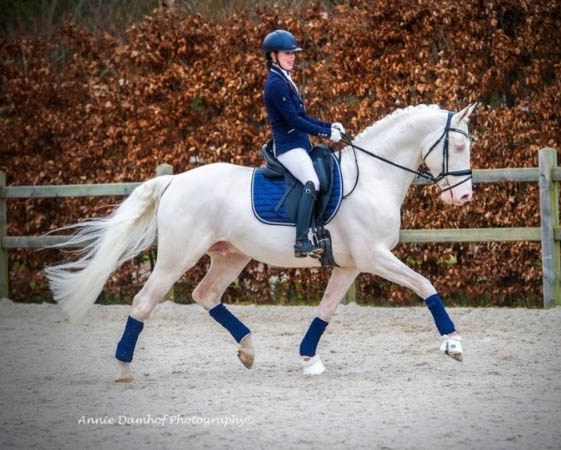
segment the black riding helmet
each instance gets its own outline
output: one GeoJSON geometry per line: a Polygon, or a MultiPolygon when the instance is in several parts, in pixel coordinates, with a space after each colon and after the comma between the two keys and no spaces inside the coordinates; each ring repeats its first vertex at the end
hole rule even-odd
{"type": "Polygon", "coordinates": [[[284,51],[291,52],[298,52],[302,51],[295,37],[289,32],[285,30],[275,30],[266,36],[263,42],[263,51],[267,61],[271,61],[269,53],[272,52],[284,51]]]}

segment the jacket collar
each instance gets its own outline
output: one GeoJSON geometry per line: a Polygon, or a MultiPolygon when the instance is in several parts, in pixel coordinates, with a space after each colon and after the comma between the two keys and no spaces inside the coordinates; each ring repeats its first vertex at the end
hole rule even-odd
{"type": "Polygon", "coordinates": [[[299,92],[294,83],[281,68],[275,66],[271,66],[270,72],[278,76],[283,79],[296,94],[301,99],[300,93],[299,92]]]}

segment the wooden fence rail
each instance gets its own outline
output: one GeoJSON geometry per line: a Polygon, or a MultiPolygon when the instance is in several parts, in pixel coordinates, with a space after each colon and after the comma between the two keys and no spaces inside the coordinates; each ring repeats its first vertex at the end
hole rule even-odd
{"type": "MultiPolygon", "coordinates": [[[[559,202],[558,183],[561,179],[561,168],[557,167],[557,151],[551,148],[545,148],[539,151],[539,168],[513,168],[473,170],[473,183],[522,182],[539,182],[541,227],[509,228],[430,229],[400,231],[400,241],[409,243],[418,242],[462,242],[541,241],[542,247],[543,291],[544,307],[548,308],[557,305],[561,305],[561,273],[560,250],[561,230],[559,226],[559,202]]],[[[82,185],[37,186],[6,186],[5,172],[0,172],[0,298],[9,296],[8,261],[7,255],[8,249],[21,248],[38,248],[63,244],[68,241],[68,236],[7,236],[6,200],[16,198],[41,198],[91,196],[127,196],[141,183],[90,184],[82,185]]],[[[169,164],[163,164],[157,167],[156,175],[171,174],[174,170],[169,164]]],[[[357,289],[351,288],[347,296],[347,300],[352,300],[357,289]]],[[[430,184],[426,180],[416,179],[413,184],[430,184]]]]}

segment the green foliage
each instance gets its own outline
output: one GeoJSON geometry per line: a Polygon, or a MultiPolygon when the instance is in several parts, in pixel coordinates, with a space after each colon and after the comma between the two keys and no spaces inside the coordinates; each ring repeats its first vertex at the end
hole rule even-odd
{"type": "Polygon", "coordinates": [[[120,33],[128,24],[137,21],[160,5],[162,1],[156,0],[17,0],[0,0],[0,30],[7,32],[33,32],[50,37],[58,26],[65,21],[72,21],[92,30],[96,30],[101,32],[120,33]]]}
{"type": "Polygon", "coordinates": [[[206,109],[205,103],[205,99],[197,96],[192,99],[190,106],[191,109],[196,112],[204,112],[206,109]]]}
{"type": "Polygon", "coordinates": [[[449,266],[456,265],[457,263],[457,257],[454,255],[450,255],[446,258],[438,258],[437,263],[441,265],[445,265],[449,266]]]}
{"type": "Polygon", "coordinates": [[[0,15],[0,30],[4,31],[17,26],[20,28],[29,29],[31,26],[37,19],[41,11],[41,2],[33,0],[0,0],[0,11],[3,11],[0,15]]]}
{"type": "MultiPolygon", "coordinates": [[[[200,14],[206,18],[219,21],[226,20],[232,13],[244,11],[250,12],[270,4],[268,0],[206,0],[202,1],[180,0],[0,0],[0,32],[33,32],[45,36],[52,36],[56,28],[65,21],[71,21],[81,25],[90,30],[115,35],[120,35],[128,25],[136,22],[160,6],[170,8],[176,13],[183,15],[189,15],[200,14]]],[[[309,0],[279,0],[275,3],[288,9],[297,10],[312,1],[309,0]]],[[[334,7],[338,2],[334,0],[324,0],[321,2],[327,7],[334,7]]]]}

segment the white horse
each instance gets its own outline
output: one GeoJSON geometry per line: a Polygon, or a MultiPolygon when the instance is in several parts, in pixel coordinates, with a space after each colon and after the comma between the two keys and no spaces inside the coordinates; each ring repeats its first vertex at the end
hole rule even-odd
{"type": "MultiPolygon", "coordinates": [[[[222,306],[221,299],[224,291],[238,276],[251,259],[275,266],[299,268],[319,266],[317,259],[293,257],[294,230],[290,227],[267,225],[256,219],[253,213],[250,192],[253,168],[216,162],[176,175],[161,176],[144,182],[107,218],[89,220],[73,226],[81,229],[74,236],[75,243],[88,243],[79,259],[45,269],[55,298],[72,320],[79,320],[96,300],[109,276],[119,265],[151,246],[157,237],[158,258],[153,271],[143,288],[135,295],[126,329],[117,351],[119,374],[117,381],[131,381],[130,362],[136,341],[144,321],[177,280],[205,254],[211,257],[210,270],[192,293],[193,299],[229,330],[239,343],[238,356],[248,369],[253,364],[254,348],[250,331],[222,306]]],[[[361,151],[356,151],[356,163],[351,145],[343,148],[341,166],[346,194],[354,184],[360,167],[360,177],[353,193],[344,200],[337,215],[326,227],[332,235],[334,257],[339,266],[334,268],[314,321],[322,324],[318,329],[311,326],[303,341],[311,352],[301,352],[305,374],[320,374],[325,368],[315,350],[321,334],[356,276],[362,272],[372,273],[410,289],[426,301],[442,336],[441,350],[458,360],[462,359],[461,342],[431,282],[398,260],[392,253],[399,239],[401,205],[415,174],[361,151]]],[[[477,104],[471,104],[460,112],[450,113],[435,106],[421,105],[398,110],[369,127],[355,138],[354,144],[394,163],[414,171],[424,162],[443,191],[441,197],[446,204],[461,205],[472,199],[470,160],[471,139],[468,130],[468,120],[477,104]]]]}

